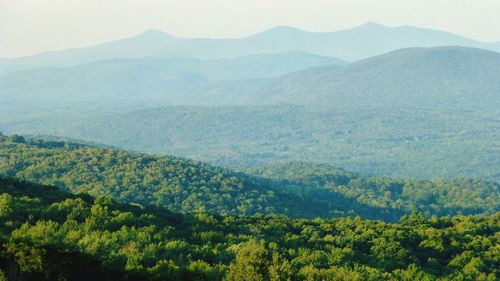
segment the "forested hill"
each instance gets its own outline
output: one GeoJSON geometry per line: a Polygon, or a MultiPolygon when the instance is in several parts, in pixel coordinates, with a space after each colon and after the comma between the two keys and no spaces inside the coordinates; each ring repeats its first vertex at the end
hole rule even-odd
{"type": "Polygon", "coordinates": [[[75,193],[85,192],[94,195],[109,195],[122,202],[166,207],[172,210],[185,212],[202,211],[219,214],[249,215],[258,213],[283,215],[303,218],[349,216],[359,215],[364,218],[380,219],[388,221],[398,221],[401,216],[416,211],[423,212],[427,215],[480,214],[491,215],[500,209],[499,184],[473,180],[454,180],[449,182],[408,180],[401,181],[380,177],[365,177],[329,167],[300,163],[272,166],[261,171],[252,171],[258,176],[252,176],[189,160],[166,156],[153,156],[71,143],[36,140],[25,141],[23,137],[13,135],[8,137],[3,137],[0,143],[0,175],[53,185],[75,193]]]}
{"type": "Polygon", "coordinates": [[[22,120],[11,126],[7,125],[5,130],[36,135],[51,135],[112,145],[127,150],[173,155],[202,160],[213,164],[234,167],[260,167],[278,160],[286,160],[325,163],[365,174],[380,175],[393,178],[446,179],[457,177],[469,177],[500,182],[500,134],[498,119],[486,118],[461,111],[432,110],[389,106],[370,108],[358,108],[354,110],[318,110],[306,107],[289,105],[261,106],[196,107],[180,106],[153,108],[129,112],[91,116],[87,113],[80,119],[71,117],[71,112],[55,112],[51,115],[39,114],[36,120],[22,120]]]}
{"type": "Polygon", "coordinates": [[[421,281],[440,280],[497,280],[500,275],[498,257],[498,237],[500,229],[500,213],[492,217],[466,216],[427,219],[419,215],[406,216],[399,225],[348,218],[324,220],[320,219],[308,220],[269,216],[238,217],[232,216],[216,216],[204,213],[176,214],[161,208],[140,208],[136,206],[120,204],[108,197],[92,198],[88,196],[71,195],[55,188],[0,178],[0,279],[32,281],[55,280],[144,280],[148,281],[165,280],[207,280],[245,281],[284,280],[297,281],[320,280],[359,281],[374,280],[417,280],[421,281]]]}
{"type": "Polygon", "coordinates": [[[91,195],[109,195],[123,202],[144,205],[156,205],[179,211],[204,211],[220,214],[237,214],[246,215],[260,213],[273,213],[282,214],[292,217],[327,217],[341,215],[332,206],[324,201],[321,202],[286,192],[281,192],[270,187],[249,180],[247,176],[202,163],[174,157],[159,157],[69,143],[35,140],[26,144],[23,137],[13,136],[0,143],[0,175],[34,181],[39,183],[54,185],[74,193],[87,193],[91,195]]]}
{"type": "Polygon", "coordinates": [[[435,180],[420,180],[410,179],[398,180],[377,176],[365,176],[327,165],[301,162],[277,162],[262,168],[249,170],[249,173],[260,176],[262,180],[273,186],[314,198],[321,198],[338,206],[343,206],[342,202],[346,203],[352,200],[361,205],[374,208],[387,209],[403,213],[411,210],[421,212],[429,216],[434,215],[442,216],[459,213],[470,214],[484,213],[491,214],[500,211],[500,183],[488,182],[475,179],[455,178],[449,181],[435,180]],[[342,194],[342,198],[338,198],[338,194],[342,194]]]}

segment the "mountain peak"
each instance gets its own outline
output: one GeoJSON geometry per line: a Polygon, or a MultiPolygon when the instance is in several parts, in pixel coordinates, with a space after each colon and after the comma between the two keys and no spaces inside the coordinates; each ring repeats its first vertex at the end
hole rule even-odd
{"type": "Polygon", "coordinates": [[[270,30],[281,31],[302,31],[297,28],[289,26],[281,25],[277,25],[279,26],[276,26],[270,29],[270,30]]]}
{"type": "Polygon", "coordinates": [[[172,38],[174,37],[160,30],[154,29],[149,29],[139,34],[138,36],[142,37],[155,38],[172,38]]]}
{"type": "Polygon", "coordinates": [[[387,27],[383,25],[372,21],[369,21],[365,23],[358,27],[363,28],[387,28],[387,27]]]}
{"type": "Polygon", "coordinates": [[[279,25],[272,28],[265,30],[254,35],[252,36],[263,36],[261,35],[269,36],[269,35],[273,36],[287,34],[294,34],[304,32],[304,31],[294,27],[288,26],[279,25]]]}

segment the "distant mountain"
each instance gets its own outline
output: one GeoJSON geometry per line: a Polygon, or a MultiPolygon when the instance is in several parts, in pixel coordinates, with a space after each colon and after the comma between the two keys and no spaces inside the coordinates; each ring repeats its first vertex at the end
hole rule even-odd
{"type": "Polygon", "coordinates": [[[45,105],[49,109],[59,106],[76,104],[84,102],[95,104],[104,104],[114,107],[118,100],[126,104],[132,104],[149,103],[151,99],[160,100],[169,104],[174,104],[185,101],[190,97],[201,102],[202,98],[189,96],[190,91],[196,93],[220,84],[216,81],[223,81],[274,77],[291,72],[322,65],[333,65],[344,64],[344,62],[334,58],[318,56],[300,52],[279,53],[251,55],[232,59],[210,60],[206,61],[186,58],[166,58],[120,59],[108,60],[64,68],[39,68],[15,72],[0,77],[0,100],[12,110],[10,104],[17,104],[17,109],[39,107],[45,105]]]}
{"type": "Polygon", "coordinates": [[[32,56],[13,59],[0,63],[0,74],[15,70],[44,66],[67,66],[103,60],[121,58],[170,57],[186,57],[202,59],[211,59],[230,58],[253,54],[293,51],[300,51],[325,56],[337,57],[347,61],[354,61],[389,52],[397,49],[412,47],[463,46],[500,51],[500,43],[484,43],[446,32],[407,26],[395,27],[388,27],[374,23],[367,23],[354,28],[332,32],[309,32],[290,27],[279,26],[248,37],[229,39],[208,39],[204,38],[190,39],[178,38],[156,30],[150,30],[133,37],[89,47],[44,53],[32,56]]]}
{"type": "Polygon", "coordinates": [[[459,47],[440,47],[436,48],[413,48],[400,50],[347,65],[343,67],[321,67],[290,74],[283,77],[267,81],[259,85],[254,82],[255,88],[235,94],[231,88],[221,89],[220,93],[239,99],[241,103],[288,103],[332,106],[338,108],[391,105],[395,107],[400,106],[467,110],[495,112],[496,117],[500,117],[500,54],[478,49],[459,47]]]}
{"type": "Polygon", "coordinates": [[[409,26],[389,27],[372,22],[370,22],[354,28],[332,32],[308,32],[293,28],[287,27],[277,27],[249,37],[248,39],[253,42],[259,42],[259,45],[267,45],[264,43],[272,43],[277,41],[281,43],[280,48],[286,48],[286,46],[297,46],[295,49],[323,55],[330,54],[348,61],[354,61],[378,55],[402,48],[417,47],[462,46],[488,49],[498,51],[500,51],[500,45],[495,43],[483,43],[450,33],[436,30],[413,27],[409,26]]]}
{"type": "Polygon", "coordinates": [[[274,55],[261,55],[225,60],[203,62],[189,59],[168,59],[114,60],[66,68],[44,68],[12,73],[0,77],[0,99],[4,105],[17,104],[18,110],[31,107],[39,110],[44,103],[49,108],[68,106],[85,103],[95,107],[104,106],[116,108],[120,103],[130,109],[136,109],[149,105],[217,105],[270,104],[283,103],[304,105],[325,106],[329,108],[356,108],[362,106],[398,106],[466,110],[497,115],[500,111],[500,82],[500,53],[464,47],[437,47],[404,49],[343,66],[324,64],[339,63],[334,59],[313,56],[302,53],[289,53],[274,55]],[[275,75],[310,65],[325,65],[288,74],[281,77],[259,79],[251,77],[262,75],[275,75]]]}
{"type": "MultiPolygon", "coordinates": [[[[221,81],[192,75],[186,84],[182,78],[156,74],[166,73],[153,68],[130,67],[138,74],[114,76],[118,71],[108,71],[113,64],[104,64],[106,70],[94,78],[101,63],[96,63],[85,74],[62,69],[57,79],[49,80],[39,69],[0,76],[0,131],[58,135],[116,145],[129,149],[194,157],[219,164],[239,166],[255,166],[278,160],[301,160],[323,162],[357,171],[387,176],[428,178],[460,176],[499,180],[500,154],[498,143],[500,129],[500,54],[484,50],[459,47],[405,49],[342,66],[321,66],[274,78],[221,81]],[[198,107],[162,107],[181,104],[198,107]],[[277,106],[289,103],[296,106],[277,106]]],[[[120,72],[128,73],[130,64],[123,68],[118,60],[120,72]]]]}

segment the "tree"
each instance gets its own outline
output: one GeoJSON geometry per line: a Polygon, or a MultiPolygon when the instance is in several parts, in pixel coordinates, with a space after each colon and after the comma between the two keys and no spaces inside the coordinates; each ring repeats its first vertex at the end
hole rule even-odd
{"type": "Polygon", "coordinates": [[[10,142],[15,143],[26,143],[26,141],[24,137],[19,135],[17,135],[13,134],[15,135],[11,135],[6,139],[10,142]]]}
{"type": "Polygon", "coordinates": [[[270,280],[268,266],[269,268],[269,254],[263,241],[259,241],[252,239],[247,242],[239,245],[239,247],[236,252],[236,261],[229,266],[229,271],[225,281],[265,281],[270,280]]]}

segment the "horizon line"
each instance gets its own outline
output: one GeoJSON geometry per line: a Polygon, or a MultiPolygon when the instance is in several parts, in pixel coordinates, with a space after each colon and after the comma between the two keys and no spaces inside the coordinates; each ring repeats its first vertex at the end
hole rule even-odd
{"type": "Polygon", "coordinates": [[[175,39],[184,40],[235,40],[248,38],[274,30],[281,28],[284,29],[288,29],[306,33],[325,34],[346,31],[363,27],[378,27],[390,29],[403,28],[413,28],[446,33],[481,43],[489,44],[500,43],[500,41],[483,41],[479,40],[459,34],[443,30],[409,25],[402,25],[390,26],[374,21],[367,21],[365,22],[351,27],[328,31],[312,31],[289,25],[275,25],[257,32],[242,36],[226,37],[180,37],[172,34],[172,33],[156,28],[149,28],[139,33],[135,33],[126,37],[123,37],[100,42],[87,45],[67,48],[37,52],[32,54],[12,57],[0,57],[0,60],[12,60],[31,57],[44,54],[56,53],[64,51],[75,50],[93,47],[137,37],[145,34],[149,32],[154,33],[158,33],[175,39]]]}

